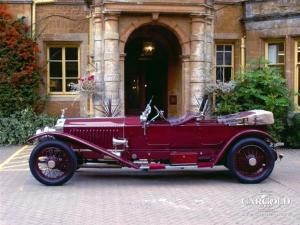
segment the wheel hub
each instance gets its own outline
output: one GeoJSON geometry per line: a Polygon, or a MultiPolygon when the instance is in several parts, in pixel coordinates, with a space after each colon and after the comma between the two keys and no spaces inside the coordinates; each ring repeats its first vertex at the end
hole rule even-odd
{"type": "Polygon", "coordinates": [[[250,166],[255,166],[257,163],[257,161],[255,157],[250,157],[252,158],[249,158],[248,162],[250,166]]]}
{"type": "Polygon", "coordinates": [[[47,164],[50,169],[51,169],[55,168],[56,164],[54,160],[49,160],[47,164]]]}

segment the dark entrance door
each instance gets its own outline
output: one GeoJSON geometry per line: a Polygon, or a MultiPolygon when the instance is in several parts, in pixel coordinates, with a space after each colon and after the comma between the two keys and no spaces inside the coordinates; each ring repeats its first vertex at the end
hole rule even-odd
{"type": "Polygon", "coordinates": [[[181,47],[177,38],[173,32],[167,28],[163,26],[155,24],[148,24],[137,29],[130,35],[126,43],[125,48],[126,57],[125,58],[125,73],[124,77],[125,91],[125,115],[138,115],[144,110],[145,106],[151,97],[154,96],[152,103],[162,110],[164,110],[166,116],[171,115],[179,115],[181,104],[181,87],[182,83],[181,76],[181,66],[180,55],[182,54],[181,47]],[[173,99],[177,99],[168,103],[168,95],[173,99]]]}
{"type": "Polygon", "coordinates": [[[166,48],[163,43],[156,39],[155,36],[151,37],[144,37],[147,33],[146,31],[142,36],[138,35],[128,41],[125,50],[126,54],[125,67],[125,100],[126,104],[125,111],[126,115],[139,115],[144,110],[145,106],[151,97],[154,96],[153,100],[153,104],[165,111],[165,115],[167,115],[167,97],[168,87],[167,83],[168,79],[168,53],[166,48]]]}
{"type": "Polygon", "coordinates": [[[160,43],[153,41],[155,40],[148,41],[142,39],[136,40],[128,46],[128,52],[126,58],[126,66],[125,71],[126,77],[125,82],[126,100],[126,114],[131,115],[140,114],[151,97],[154,96],[153,103],[167,113],[167,85],[168,63],[168,58],[160,43]],[[154,49],[151,54],[146,54],[142,51],[145,47],[145,43],[151,45],[154,49]]]}

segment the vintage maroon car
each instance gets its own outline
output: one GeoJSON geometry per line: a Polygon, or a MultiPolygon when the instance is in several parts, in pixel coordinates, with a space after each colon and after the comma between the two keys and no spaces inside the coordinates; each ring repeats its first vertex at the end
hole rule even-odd
{"type": "Polygon", "coordinates": [[[205,119],[206,104],[198,113],[189,113],[177,119],[166,119],[161,111],[154,106],[156,114],[152,119],[148,119],[152,109],[151,100],[140,117],[92,118],[59,119],[55,128],[47,128],[37,131],[37,134],[29,139],[30,142],[37,141],[37,146],[33,149],[29,161],[31,173],[40,182],[47,185],[59,185],[67,182],[78,168],[96,165],[100,168],[106,167],[115,168],[126,167],[145,170],[159,170],[212,167],[219,165],[227,167],[238,180],[245,183],[258,183],[267,178],[273,170],[274,164],[278,157],[275,151],[277,144],[273,138],[266,132],[266,125],[274,122],[272,113],[261,110],[249,111],[212,119],[205,119]]]}

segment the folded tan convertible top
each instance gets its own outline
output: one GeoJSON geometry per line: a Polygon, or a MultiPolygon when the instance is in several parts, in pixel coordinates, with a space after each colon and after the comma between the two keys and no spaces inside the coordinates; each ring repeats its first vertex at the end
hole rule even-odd
{"type": "Polygon", "coordinates": [[[249,110],[251,111],[246,111],[227,115],[218,117],[218,122],[220,123],[224,123],[230,125],[269,125],[274,123],[274,117],[272,112],[263,110],[249,110]]]}

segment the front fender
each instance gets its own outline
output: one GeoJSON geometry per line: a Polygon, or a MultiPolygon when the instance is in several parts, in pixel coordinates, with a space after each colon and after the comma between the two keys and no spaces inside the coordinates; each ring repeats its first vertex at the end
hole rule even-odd
{"type": "Polygon", "coordinates": [[[256,137],[262,139],[269,139],[272,143],[276,143],[277,141],[268,133],[264,131],[255,129],[250,129],[238,133],[231,138],[223,147],[214,161],[213,165],[215,165],[221,161],[221,160],[228,150],[230,150],[231,146],[237,142],[239,140],[245,137],[256,137]]]}
{"type": "Polygon", "coordinates": [[[106,155],[110,157],[131,168],[131,167],[136,169],[140,168],[138,167],[140,166],[133,163],[114,154],[108,150],[92,143],[76,136],[59,132],[44,132],[39,134],[38,134],[31,137],[26,141],[30,143],[31,143],[35,140],[37,140],[44,137],[53,137],[59,140],[64,141],[71,143],[73,143],[84,146],[86,148],[98,153],[106,155]]]}

